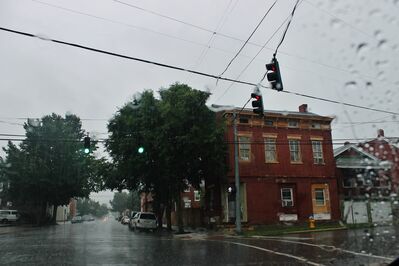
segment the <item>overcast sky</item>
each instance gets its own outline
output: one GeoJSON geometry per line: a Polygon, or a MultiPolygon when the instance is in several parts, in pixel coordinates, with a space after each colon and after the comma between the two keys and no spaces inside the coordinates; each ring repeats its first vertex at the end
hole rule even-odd
{"type": "MultiPolygon", "coordinates": [[[[245,40],[274,1],[236,0],[171,0],[167,1],[103,0],[63,0],[0,0],[0,27],[4,27],[136,57],[219,75],[243,43],[237,39],[245,40]],[[186,24],[119,3],[129,4],[182,21],[186,24]],[[218,32],[213,34],[204,29],[218,32]]],[[[163,68],[64,46],[37,38],[30,38],[0,31],[0,133],[25,134],[19,118],[38,117],[54,112],[59,114],[74,113],[84,119],[83,128],[98,137],[106,137],[106,123],[118,109],[136,93],[146,89],[158,90],[175,82],[187,83],[194,88],[213,92],[209,103],[241,106],[247,101],[253,88],[249,86],[236,84],[226,91],[230,83],[163,68]]],[[[399,0],[371,1],[347,1],[343,0],[327,1],[304,0],[299,5],[284,42],[277,54],[286,90],[399,113],[399,55],[398,18],[399,0]]],[[[333,124],[333,139],[374,137],[378,128],[384,128],[386,136],[399,137],[397,116],[343,106],[263,89],[265,109],[295,111],[301,103],[308,103],[311,112],[335,117],[333,124]]],[[[236,79],[262,46],[289,15],[296,1],[279,0],[247,45],[223,76],[236,79]]],[[[265,64],[271,60],[273,52],[282,35],[284,26],[266,46],[238,79],[258,83],[265,71],[265,64]]],[[[108,202],[110,193],[104,193],[95,198],[103,202],[108,202]]],[[[1,140],[0,145],[4,146],[6,142],[1,140]]]]}

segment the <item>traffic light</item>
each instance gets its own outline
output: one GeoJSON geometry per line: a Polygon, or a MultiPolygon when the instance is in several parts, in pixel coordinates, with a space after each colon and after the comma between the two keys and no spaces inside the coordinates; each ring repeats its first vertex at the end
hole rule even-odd
{"type": "Polygon", "coordinates": [[[138,149],[138,153],[142,154],[144,151],[144,147],[140,146],[138,149]]]}
{"type": "Polygon", "coordinates": [[[264,116],[264,111],[262,95],[255,93],[251,93],[251,98],[253,98],[256,100],[252,101],[253,112],[256,114],[257,114],[262,117],[264,116]]]}
{"type": "Polygon", "coordinates": [[[84,139],[84,153],[88,154],[89,153],[90,153],[91,140],[89,136],[86,136],[84,139]]]}
{"type": "Polygon", "coordinates": [[[279,91],[282,91],[283,89],[283,85],[281,77],[280,69],[279,68],[279,64],[276,58],[274,57],[273,56],[272,62],[268,64],[266,64],[267,74],[267,78],[270,83],[271,83],[272,89],[279,91]]]}

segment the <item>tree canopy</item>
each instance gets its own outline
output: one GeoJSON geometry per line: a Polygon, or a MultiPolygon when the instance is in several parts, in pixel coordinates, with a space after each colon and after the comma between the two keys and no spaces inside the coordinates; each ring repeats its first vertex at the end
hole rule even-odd
{"type": "MultiPolygon", "coordinates": [[[[92,154],[84,154],[82,140],[85,134],[79,118],[74,115],[61,116],[53,114],[48,115],[37,121],[29,121],[23,125],[27,136],[18,146],[10,142],[5,149],[6,156],[2,164],[3,174],[10,184],[8,194],[14,205],[24,207],[29,210],[28,206],[37,206],[39,210],[32,209],[39,220],[43,218],[45,206],[50,205],[56,206],[68,204],[71,197],[87,197],[90,192],[98,190],[101,183],[98,170],[98,163],[92,154]]],[[[97,147],[92,143],[92,151],[97,147]]]]}
{"type": "Polygon", "coordinates": [[[188,182],[195,187],[199,186],[201,180],[225,175],[226,169],[225,163],[227,150],[224,141],[224,124],[217,121],[216,116],[206,105],[209,93],[193,89],[183,84],[175,84],[166,89],[160,89],[160,99],[155,98],[152,91],[145,91],[121,108],[110,121],[108,125],[110,137],[106,144],[106,148],[113,160],[112,173],[105,182],[110,189],[137,189],[147,192],[152,192],[156,206],[161,205],[170,206],[173,200],[180,200],[180,194],[186,187],[188,182]],[[145,148],[143,153],[136,152],[139,147],[145,148]]]}

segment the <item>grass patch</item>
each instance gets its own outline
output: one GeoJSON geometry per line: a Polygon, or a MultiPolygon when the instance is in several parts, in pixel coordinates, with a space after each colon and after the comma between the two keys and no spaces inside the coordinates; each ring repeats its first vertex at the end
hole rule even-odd
{"type": "Polygon", "coordinates": [[[321,230],[336,229],[347,228],[337,223],[323,223],[317,224],[316,222],[316,228],[310,229],[307,224],[298,224],[288,225],[282,224],[266,225],[255,227],[254,230],[244,232],[244,236],[252,236],[256,235],[261,236],[273,236],[294,233],[300,231],[309,232],[321,230]]]}

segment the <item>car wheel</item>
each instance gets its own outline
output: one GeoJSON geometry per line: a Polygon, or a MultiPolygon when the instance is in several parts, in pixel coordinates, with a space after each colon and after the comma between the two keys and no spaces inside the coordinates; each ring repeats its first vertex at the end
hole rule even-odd
{"type": "Polygon", "coordinates": [[[2,222],[4,224],[8,223],[8,220],[7,219],[3,219],[2,222]]]}

